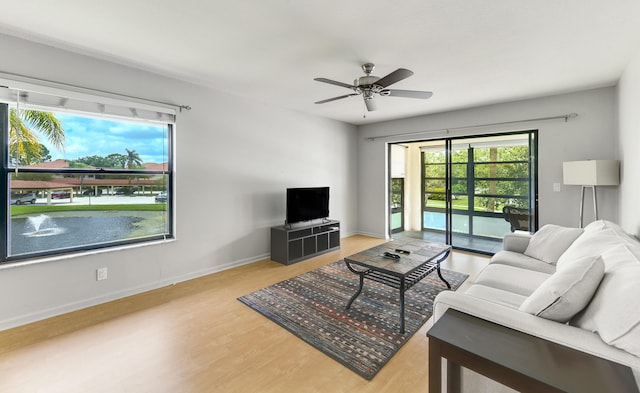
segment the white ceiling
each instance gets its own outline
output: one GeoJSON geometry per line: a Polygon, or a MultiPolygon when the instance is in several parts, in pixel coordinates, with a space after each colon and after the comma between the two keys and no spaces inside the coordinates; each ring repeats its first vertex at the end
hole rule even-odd
{"type": "Polygon", "coordinates": [[[404,0],[393,2],[386,0],[227,0],[119,0],[99,1],[73,0],[53,1],[33,0],[3,1],[0,17],[0,32],[14,35],[156,72],[303,112],[355,124],[360,124],[481,105],[614,85],[626,65],[640,49],[640,0],[404,0]],[[366,62],[376,63],[375,75],[383,76],[400,67],[413,70],[416,74],[390,88],[434,91],[430,100],[378,96],[378,110],[363,118],[364,106],[361,96],[318,105],[314,101],[350,93],[348,89],[314,81],[313,77],[323,77],[347,83],[362,75],[360,65],[366,62]]]}

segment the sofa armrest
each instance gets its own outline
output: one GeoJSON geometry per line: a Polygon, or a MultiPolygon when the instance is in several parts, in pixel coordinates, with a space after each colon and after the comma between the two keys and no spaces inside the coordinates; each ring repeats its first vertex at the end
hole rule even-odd
{"type": "Polygon", "coordinates": [[[450,291],[443,291],[434,300],[434,322],[443,315],[447,309],[452,308],[470,315],[519,331],[570,347],[611,361],[629,366],[637,372],[640,368],[640,358],[629,353],[604,343],[597,334],[577,327],[549,320],[519,311],[515,309],[461,293],[450,291]]]}
{"type": "Polygon", "coordinates": [[[516,231],[514,232],[505,234],[503,240],[503,249],[507,251],[511,251],[520,253],[524,253],[528,245],[530,240],[533,235],[528,232],[524,231],[516,231]]]}

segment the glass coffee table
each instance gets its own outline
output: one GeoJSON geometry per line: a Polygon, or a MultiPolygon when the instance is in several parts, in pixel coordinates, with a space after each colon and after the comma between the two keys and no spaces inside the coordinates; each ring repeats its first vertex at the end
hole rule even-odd
{"type": "Polygon", "coordinates": [[[439,264],[447,258],[451,250],[451,245],[436,243],[418,239],[404,238],[397,239],[344,258],[347,268],[359,276],[359,287],[356,292],[347,303],[346,308],[349,309],[354,301],[362,292],[365,278],[375,281],[399,290],[400,308],[400,333],[405,333],[405,326],[404,315],[405,311],[404,298],[405,292],[429,274],[436,270],[439,277],[450,289],[450,285],[442,276],[439,264]]]}

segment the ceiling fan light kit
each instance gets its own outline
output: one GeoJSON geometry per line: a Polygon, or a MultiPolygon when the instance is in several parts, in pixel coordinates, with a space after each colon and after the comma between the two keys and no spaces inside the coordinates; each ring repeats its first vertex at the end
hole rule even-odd
{"type": "Polygon", "coordinates": [[[376,66],[372,63],[366,63],[361,66],[365,75],[355,79],[353,85],[325,78],[314,78],[314,80],[321,82],[335,85],[353,90],[353,93],[331,98],[315,102],[317,104],[321,104],[342,99],[353,96],[362,95],[365,104],[368,111],[372,111],[376,110],[375,100],[374,99],[376,94],[385,97],[389,96],[409,98],[426,99],[430,98],[434,93],[426,91],[387,89],[387,87],[411,76],[414,73],[408,69],[400,68],[381,78],[370,74],[376,66]]]}

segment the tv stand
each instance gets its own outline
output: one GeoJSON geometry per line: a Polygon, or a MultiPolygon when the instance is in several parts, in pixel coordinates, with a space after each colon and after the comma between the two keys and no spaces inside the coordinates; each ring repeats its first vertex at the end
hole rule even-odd
{"type": "Polygon", "coordinates": [[[336,220],[331,220],[327,219],[319,223],[311,224],[305,226],[295,227],[288,225],[275,226],[271,228],[271,259],[282,264],[289,265],[340,248],[340,222],[336,220]]]}

